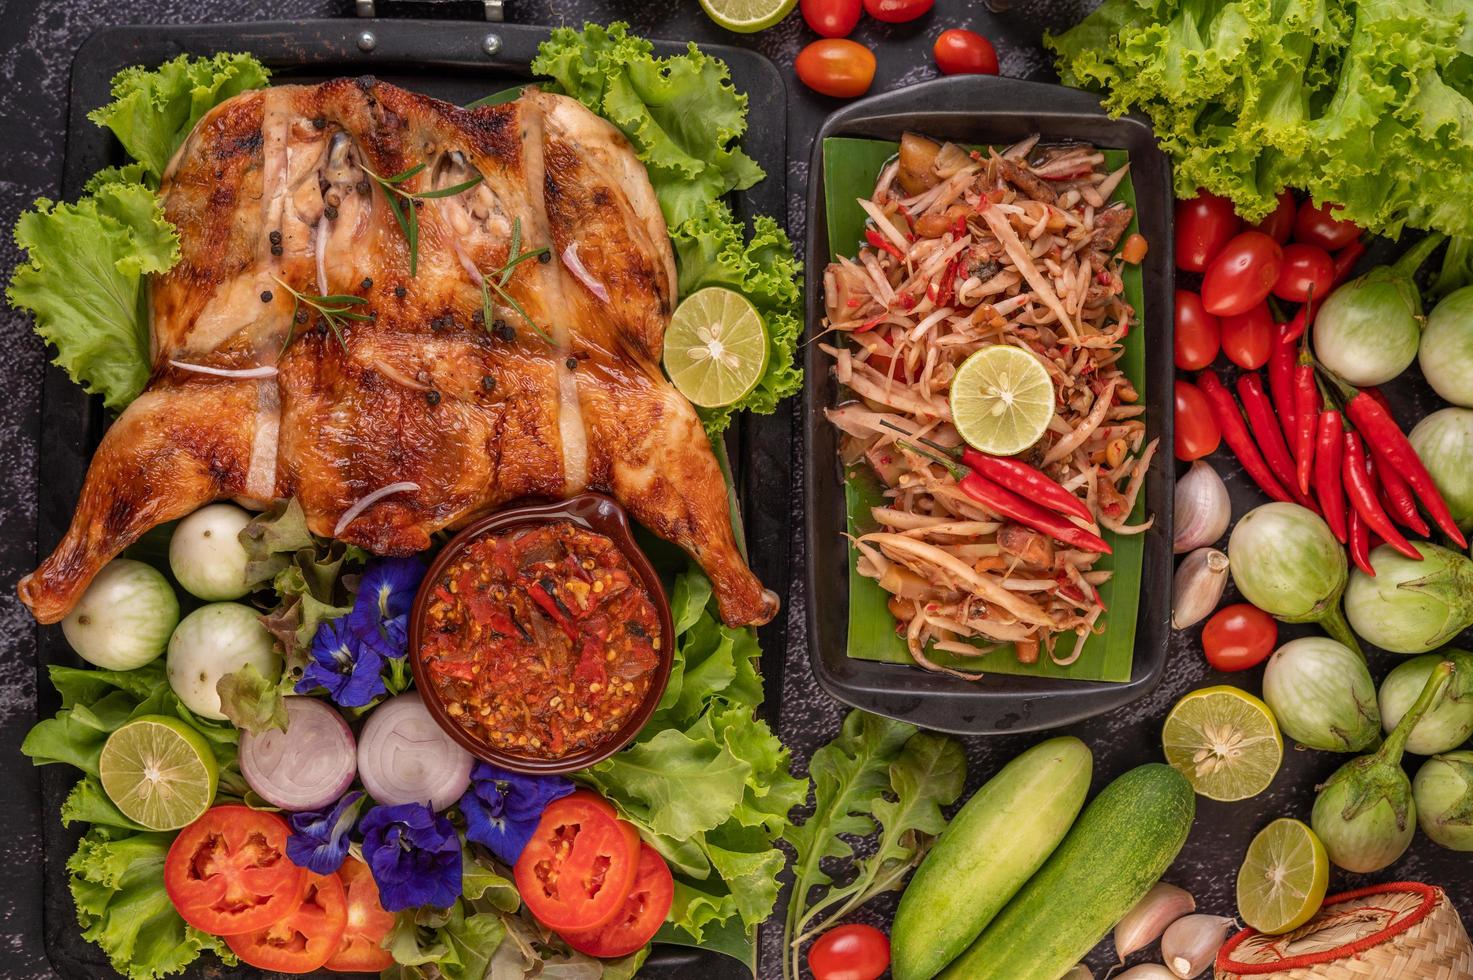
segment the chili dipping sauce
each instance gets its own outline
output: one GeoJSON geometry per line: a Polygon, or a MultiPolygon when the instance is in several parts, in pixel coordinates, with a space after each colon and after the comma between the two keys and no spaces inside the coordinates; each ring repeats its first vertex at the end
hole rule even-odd
{"type": "Polygon", "coordinates": [[[430,681],[450,717],[476,739],[503,753],[552,760],[594,748],[617,734],[641,705],[656,675],[662,641],[659,614],[641,580],[616,543],[606,536],[565,521],[516,527],[474,540],[439,575],[426,608],[420,655],[430,681]]]}

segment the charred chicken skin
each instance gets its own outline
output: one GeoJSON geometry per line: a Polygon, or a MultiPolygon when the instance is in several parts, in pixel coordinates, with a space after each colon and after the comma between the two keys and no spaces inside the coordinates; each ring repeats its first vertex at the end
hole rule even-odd
{"type": "Polygon", "coordinates": [[[182,260],[150,289],[154,377],[105,435],[92,461],[71,527],[53,554],[19,584],[20,596],[41,623],[64,618],[101,567],[148,529],[222,497],[258,505],[295,496],[314,530],[390,556],[427,549],[431,536],[520,497],[560,498],[593,488],[613,494],[645,527],[688,550],[708,574],[727,624],[761,624],[774,616],[779,600],[756,579],[738,552],[728,514],[723,479],[695,411],[660,373],[663,338],[675,298],[675,265],[663,218],[643,167],[619,132],[571,99],[532,90],[510,104],[467,110],[368,79],[340,79],[315,86],[282,86],[242,94],[209,112],[182,146],[163,178],[164,213],[180,231],[182,260]],[[417,267],[411,276],[411,249],[379,179],[424,166],[395,187],[421,195],[480,180],[454,195],[397,202],[417,209],[417,267]],[[303,297],[356,295],[355,317],[326,322],[303,297]],[[547,248],[546,255],[514,264],[498,292],[517,235],[521,251],[547,248]]]}

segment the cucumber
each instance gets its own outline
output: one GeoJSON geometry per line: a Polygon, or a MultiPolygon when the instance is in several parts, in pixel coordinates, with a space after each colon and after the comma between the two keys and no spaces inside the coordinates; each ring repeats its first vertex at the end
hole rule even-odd
{"type": "Polygon", "coordinates": [[[913,876],[900,901],[891,932],[893,980],[929,980],[972,943],[1064,838],[1088,795],[1093,759],[1089,748],[1076,737],[1058,737],[1032,747],[1008,763],[960,809],[913,876]]]}
{"type": "Polygon", "coordinates": [[[1194,817],[1195,795],[1186,778],[1168,765],[1156,763],[1132,769],[1107,786],[1088,806],[1058,848],[964,954],[939,975],[947,980],[1057,980],[1077,964],[1162,876],[1185,844],[1194,817]]]}

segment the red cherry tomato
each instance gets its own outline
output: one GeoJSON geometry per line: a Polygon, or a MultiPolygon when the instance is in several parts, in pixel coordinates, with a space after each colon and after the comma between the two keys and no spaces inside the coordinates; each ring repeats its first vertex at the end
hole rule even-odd
{"type": "Polygon", "coordinates": [[[1222,438],[1205,395],[1191,382],[1179,379],[1174,382],[1175,407],[1174,446],[1176,457],[1183,461],[1189,461],[1206,456],[1216,450],[1222,438]]]}
{"type": "Polygon", "coordinates": [[[1210,365],[1217,355],[1220,347],[1220,324],[1218,318],[1206,312],[1198,294],[1185,290],[1177,290],[1175,296],[1175,364],[1177,368],[1188,371],[1199,370],[1210,365]]]}
{"type": "Polygon", "coordinates": [[[665,920],[673,901],[673,879],[665,860],[650,845],[642,844],[635,882],[621,910],[606,925],[590,931],[565,931],[560,934],[572,948],[592,956],[603,958],[621,957],[634,952],[649,942],[665,920]]]}
{"type": "Polygon", "coordinates": [[[1285,300],[1300,303],[1306,302],[1312,297],[1317,303],[1323,300],[1332,288],[1335,277],[1335,264],[1328,252],[1318,246],[1299,243],[1293,243],[1283,247],[1283,259],[1278,277],[1273,287],[1273,295],[1285,300]]]}
{"type": "Polygon", "coordinates": [[[1335,251],[1348,245],[1362,235],[1362,229],[1353,222],[1337,219],[1332,216],[1332,209],[1339,209],[1334,205],[1317,206],[1307,198],[1299,207],[1294,226],[1294,240],[1301,243],[1315,245],[1330,251],[1335,251]]]}
{"type": "Polygon", "coordinates": [[[872,84],[876,67],[876,60],[872,51],[853,41],[831,38],[812,42],[800,51],[795,62],[796,73],[801,81],[810,88],[822,94],[838,98],[853,98],[864,94],[872,84]]]}
{"type": "Polygon", "coordinates": [[[1221,316],[1241,314],[1265,300],[1278,278],[1282,262],[1282,249],[1273,239],[1261,232],[1249,230],[1236,235],[1209,264],[1204,276],[1202,294],[1204,305],[1208,312],[1221,316]]]}
{"type": "Polygon", "coordinates": [[[845,37],[854,30],[861,15],[861,0],[800,0],[800,10],[805,21],[811,29],[822,36],[830,38],[840,38],[845,37]]]}
{"type": "Polygon", "coordinates": [[[863,0],[864,9],[871,16],[878,20],[889,23],[902,23],[915,20],[931,10],[935,0],[863,0]]]}
{"type": "Polygon", "coordinates": [[[933,54],[939,70],[944,74],[980,74],[997,75],[999,71],[998,59],[993,45],[987,38],[973,31],[962,29],[948,29],[939,35],[933,47],[933,54]]]}
{"type": "Polygon", "coordinates": [[[1281,245],[1288,241],[1293,231],[1297,210],[1297,204],[1292,191],[1286,188],[1278,195],[1276,209],[1255,225],[1255,229],[1268,235],[1281,245]]]}
{"type": "Polygon", "coordinates": [[[817,939],[808,952],[808,964],[816,980],[875,980],[885,972],[890,963],[890,944],[885,934],[872,926],[860,924],[845,924],[830,930],[817,939]]]}
{"type": "Polygon", "coordinates": [[[1221,671],[1239,671],[1249,669],[1261,663],[1272,653],[1277,641],[1277,624],[1271,615],[1248,603],[1239,603],[1222,608],[1212,615],[1204,626],[1202,636],[1204,651],[1210,666],[1221,671]]]}
{"type": "Polygon", "coordinates": [[[1221,318],[1221,342],[1223,351],[1230,361],[1247,370],[1256,370],[1268,362],[1276,336],[1276,326],[1266,302],[1261,302],[1244,313],[1221,318]]]}
{"type": "Polygon", "coordinates": [[[1242,225],[1229,200],[1200,190],[1196,198],[1178,201],[1175,210],[1175,259],[1178,269],[1202,273],[1242,225]]]}

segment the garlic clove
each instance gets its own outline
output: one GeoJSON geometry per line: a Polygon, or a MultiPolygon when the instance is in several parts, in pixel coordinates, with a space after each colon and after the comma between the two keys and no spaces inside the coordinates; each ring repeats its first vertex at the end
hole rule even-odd
{"type": "Polygon", "coordinates": [[[1176,975],[1166,967],[1156,963],[1148,963],[1138,965],[1122,973],[1115,974],[1113,980],[1177,980],[1176,975]]]}
{"type": "Polygon", "coordinates": [[[1155,942],[1172,922],[1195,911],[1195,902],[1192,895],[1179,887],[1160,881],[1117,923],[1113,934],[1114,944],[1121,963],[1133,953],[1155,942]]]}
{"type": "Polygon", "coordinates": [[[1227,583],[1229,568],[1229,560],[1226,554],[1215,549],[1203,547],[1191,552],[1182,560],[1174,576],[1172,624],[1175,629],[1186,629],[1204,619],[1217,607],[1227,583]]]}
{"type": "Polygon", "coordinates": [[[1226,531],[1231,519],[1231,502],[1226,485],[1211,465],[1200,459],[1193,462],[1187,472],[1178,479],[1175,486],[1173,520],[1174,533],[1173,550],[1174,554],[1183,554],[1218,541],[1226,531]]]}
{"type": "Polygon", "coordinates": [[[1228,929],[1235,924],[1234,918],[1200,914],[1184,916],[1168,927],[1161,941],[1162,957],[1171,973],[1181,980],[1191,980],[1202,974],[1213,962],[1226,939],[1228,929]]]}

